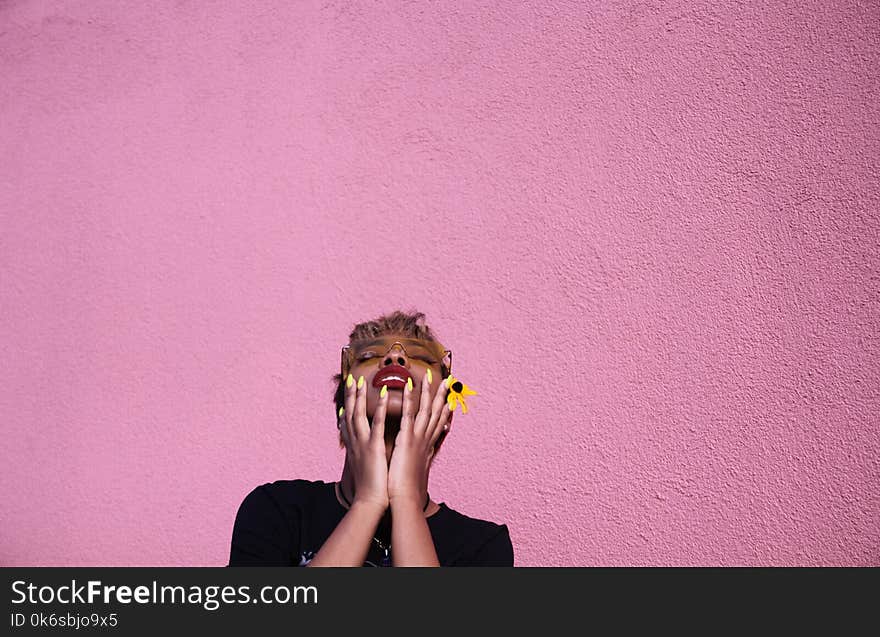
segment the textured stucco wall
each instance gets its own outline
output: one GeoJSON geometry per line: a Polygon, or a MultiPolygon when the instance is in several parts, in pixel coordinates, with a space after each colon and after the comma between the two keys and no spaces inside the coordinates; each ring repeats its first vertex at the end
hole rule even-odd
{"type": "Polygon", "coordinates": [[[880,564],[878,381],[878,219],[880,11],[876,2],[614,3],[324,3],[80,2],[0,1],[0,418],[2,422],[0,565],[225,565],[234,514],[243,496],[258,483],[284,478],[336,479],[341,467],[328,383],[351,325],[397,307],[420,309],[455,353],[455,370],[481,393],[468,416],[460,414],[432,475],[431,495],[466,513],[509,523],[519,565],[880,564]]]}

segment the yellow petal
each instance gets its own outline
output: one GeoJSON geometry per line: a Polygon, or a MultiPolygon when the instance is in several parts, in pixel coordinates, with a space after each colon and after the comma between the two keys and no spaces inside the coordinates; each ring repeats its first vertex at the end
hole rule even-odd
{"type": "Polygon", "coordinates": [[[468,411],[466,403],[465,404],[464,400],[461,400],[462,412],[464,414],[466,414],[468,411]]]}

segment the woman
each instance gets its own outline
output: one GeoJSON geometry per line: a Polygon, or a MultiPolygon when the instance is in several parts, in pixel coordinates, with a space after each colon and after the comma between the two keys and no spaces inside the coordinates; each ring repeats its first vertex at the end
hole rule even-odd
{"type": "Polygon", "coordinates": [[[451,429],[455,400],[449,400],[450,392],[463,403],[462,384],[451,377],[451,352],[443,348],[424,321],[423,313],[406,314],[399,311],[356,326],[343,350],[341,373],[332,378],[336,386],[334,398],[341,447],[347,451],[340,481],[283,480],[258,486],[245,497],[235,519],[229,565],[372,566],[513,566],[513,551],[507,526],[464,515],[431,499],[427,488],[432,461],[451,429]]]}

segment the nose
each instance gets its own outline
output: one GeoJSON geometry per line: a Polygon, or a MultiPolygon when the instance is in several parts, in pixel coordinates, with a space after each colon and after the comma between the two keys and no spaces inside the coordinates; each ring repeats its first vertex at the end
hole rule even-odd
{"type": "Polygon", "coordinates": [[[383,363],[384,366],[395,364],[405,367],[407,366],[407,355],[401,343],[394,343],[391,347],[388,353],[386,353],[383,363]]]}

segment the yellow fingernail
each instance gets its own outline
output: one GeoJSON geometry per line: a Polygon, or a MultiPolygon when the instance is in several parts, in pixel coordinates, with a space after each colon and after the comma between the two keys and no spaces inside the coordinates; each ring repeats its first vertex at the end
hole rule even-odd
{"type": "Polygon", "coordinates": [[[340,407],[338,411],[338,417],[340,417],[343,415],[344,411],[344,407],[340,407]]]}
{"type": "Polygon", "coordinates": [[[346,384],[347,387],[350,388],[354,382],[354,378],[352,374],[350,372],[347,377],[346,384]]]}
{"type": "Polygon", "coordinates": [[[385,397],[387,393],[387,385],[383,385],[381,390],[380,393],[380,397],[385,397]]]}
{"type": "Polygon", "coordinates": [[[365,382],[364,377],[362,376],[360,376],[358,380],[357,387],[358,389],[362,388],[365,382]]]}
{"type": "Polygon", "coordinates": [[[432,382],[432,374],[431,369],[427,369],[426,375],[428,384],[430,385],[432,382]]]}
{"type": "Polygon", "coordinates": [[[412,379],[411,377],[407,379],[407,387],[410,392],[413,390],[413,386],[412,379]]]}

